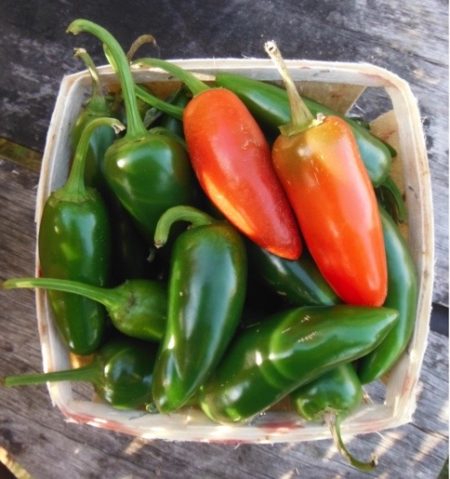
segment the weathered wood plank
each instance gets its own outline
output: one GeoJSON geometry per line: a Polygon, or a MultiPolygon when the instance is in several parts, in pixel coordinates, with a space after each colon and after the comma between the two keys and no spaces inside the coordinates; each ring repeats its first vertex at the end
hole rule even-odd
{"type": "MultiPolygon", "coordinates": [[[[73,479],[116,477],[184,479],[190,477],[207,477],[213,479],[236,477],[263,478],[294,478],[339,477],[358,478],[362,476],[340,458],[330,440],[298,444],[252,445],[239,446],[214,444],[150,442],[82,425],[66,423],[58,410],[52,408],[45,385],[30,388],[10,389],[0,388],[0,445],[36,479],[54,479],[63,477],[73,479]]],[[[418,407],[412,423],[391,431],[361,436],[348,441],[349,448],[359,457],[368,458],[373,451],[378,454],[380,463],[377,472],[366,477],[403,477],[436,478],[448,455],[448,339],[442,335],[431,333],[420,382],[418,407]]],[[[15,164],[3,161],[0,165],[0,201],[2,205],[0,212],[0,269],[2,277],[33,274],[34,236],[34,189],[37,179],[37,174],[15,164]],[[3,245],[16,245],[8,249],[3,245]]],[[[29,291],[0,291],[0,376],[28,371],[41,371],[41,358],[36,328],[33,293],[29,291]]],[[[369,388],[373,397],[382,397],[382,385],[369,388]]]]}

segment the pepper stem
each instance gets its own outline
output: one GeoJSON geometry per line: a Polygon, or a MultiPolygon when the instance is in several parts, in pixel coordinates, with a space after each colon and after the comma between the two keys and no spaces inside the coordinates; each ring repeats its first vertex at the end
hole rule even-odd
{"type": "Polygon", "coordinates": [[[71,23],[66,31],[75,35],[81,32],[87,32],[95,36],[103,43],[105,55],[118,77],[121,86],[127,119],[127,130],[126,135],[128,138],[140,136],[146,134],[146,129],[140,116],[135,95],[135,86],[128,61],[125,53],[115,38],[104,28],[88,20],[82,19],[77,19],[71,23]]]}
{"type": "Polygon", "coordinates": [[[171,104],[151,94],[146,90],[139,85],[135,85],[136,96],[143,101],[149,105],[177,119],[181,120],[183,115],[183,108],[171,104]]]}
{"type": "Polygon", "coordinates": [[[158,222],[155,230],[154,241],[156,247],[159,248],[165,245],[168,239],[171,226],[178,221],[184,221],[190,223],[193,227],[211,224],[215,221],[211,216],[193,207],[181,205],[170,208],[163,213],[158,222]]]}
{"type": "Polygon", "coordinates": [[[103,94],[100,81],[99,75],[96,67],[91,57],[84,48],[76,48],[74,51],[74,56],[82,60],[90,74],[92,81],[92,97],[103,97],[103,94]]]}
{"type": "Polygon", "coordinates": [[[151,43],[154,47],[158,49],[158,53],[159,52],[159,48],[155,38],[153,35],[149,34],[143,34],[134,40],[129,49],[126,55],[129,62],[131,63],[132,60],[139,48],[145,44],[151,43]]]}
{"type": "Polygon", "coordinates": [[[374,469],[377,465],[377,458],[373,454],[370,462],[364,462],[357,459],[350,453],[343,442],[340,429],[341,419],[340,415],[337,415],[333,413],[330,413],[325,416],[325,420],[330,429],[334,442],[341,455],[353,466],[364,472],[368,472],[374,469]]]}
{"type": "MultiPolygon", "coordinates": [[[[181,120],[183,115],[183,109],[164,101],[148,92],[148,91],[136,84],[135,87],[135,92],[137,97],[149,105],[177,119],[181,120]]],[[[145,44],[151,43],[153,45],[159,50],[155,37],[150,34],[145,34],[138,37],[131,45],[127,53],[127,58],[130,64],[138,49],[145,44]]]]}
{"type": "Polygon", "coordinates": [[[200,80],[192,73],[174,64],[161,59],[151,58],[144,58],[137,60],[133,63],[134,65],[143,66],[157,67],[171,74],[184,83],[194,96],[209,89],[209,88],[204,82],[200,80]]]}
{"type": "Polygon", "coordinates": [[[90,121],[83,130],[79,141],[76,147],[74,158],[69,177],[63,189],[65,195],[72,195],[78,198],[86,194],[85,175],[85,164],[91,136],[96,129],[102,126],[109,126],[114,129],[115,133],[118,133],[126,127],[118,120],[113,118],[103,117],[105,118],[96,118],[90,121]]]}
{"type": "Polygon", "coordinates": [[[276,44],[273,40],[265,43],[265,50],[276,66],[283,80],[289,100],[291,112],[291,121],[289,124],[281,126],[279,131],[288,136],[298,133],[308,128],[315,119],[301,97],[287,69],[286,65],[276,44]]]}
{"type": "Polygon", "coordinates": [[[2,288],[5,289],[39,288],[76,294],[98,302],[109,308],[116,306],[117,300],[116,295],[114,290],[86,284],[76,281],[71,280],[48,278],[17,278],[9,279],[3,282],[2,288]]]}
{"type": "Polygon", "coordinates": [[[2,382],[7,387],[22,386],[36,384],[41,384],[47,382],[55,382],[68,380],[73,381],[78,381],[95,382],[99,374],[98,366],[95,362],[80,368],[46,373],[42,373],[18,375],[14,375],[5,377],[2,382]]]}

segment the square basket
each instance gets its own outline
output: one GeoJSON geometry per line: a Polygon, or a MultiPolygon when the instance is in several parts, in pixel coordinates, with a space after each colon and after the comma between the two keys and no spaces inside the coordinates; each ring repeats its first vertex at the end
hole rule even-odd
{"type": "MultiPolygon", "coordinates": [[[[405,232],[418,273],[420,290],[414,334],[409,346],[385,382],[381,399],[366,403],[344,421],[342,431],[344,435],[374,432],[399,426],[410,421],[416,405],[417,386],[427,341],[431,308],[433,277],[433,219],[430,177],[421,120],[416,100],[406,82],[387,70],[368,64],[364,64],[287,60],[287,65],[294,81],[301,82],[303,93],[342,113],[348,111],[365,89],[377,89],[384,92],[390,99],[392,110],[388,111],[372,122],[373,132],[393,145],[398,154],[393,163],[393,174],[405,195],[409,213],[408,226],[405,232]]],[[[331,434],[324,424],[303,422],[295,413],[284,410],[270,410],[247,424],[227,426],[213,423],[201,411],[191,408],[170,415],[150,414],[139,411],[118,411],[96,400],[80,400],[74,392],[70,382],[48,384],[51,400],[69,420],[151,439],[197,441],[229,443],[294,442],[327,438],[331,434]]],[[[35,220],[38,226],[45,201],[51,192],[63,184],[67,176],[70,157],[69,134],[83,102],[90,95],[91,83],[88,71],[63,77],[48,132],[38,191],[35,220]]],[[[260,80],[279,81],[279,75],[270,60],[248,59],[203,59],[199,60],[174,60],[177,65],[197,73],[204,81],[212,81],[216,72],[223,71],[242,74],[260,80]]],[[[70,368],[70,356],[54,327],[45,291],[36,290],[37,317],[45,372],[70,368]]],[[[159,69],[145,69],[134,73],[137,82],[148,83],[166,94],[179,84],[159,69]]],[[[99,68],[103,84],[112,87],[117,84],[117,79],[109,66],[99,68]]],[[[39,273],[39,259],[36,253],[36,273],[39,273]]]]}

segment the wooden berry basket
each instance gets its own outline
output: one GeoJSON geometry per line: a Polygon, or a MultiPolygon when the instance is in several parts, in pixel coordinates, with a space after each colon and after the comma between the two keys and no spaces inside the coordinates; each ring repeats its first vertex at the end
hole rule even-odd
{"type": "MultiPolygon", "coordinates": [[[[421,120],[416,100],[406,82],[387,70],[368,64],[339,63],[293,60],[286,62],[295,82],[301,82],[303,93],[342,113],[348,111],[364,90],[373,88],[384,89],[393,107],[371,123],[373,131],[395,147],[398,154],[393,163],[393,176],[405,195],[409,213],[408,227],[404,229],[419,276],[419,299],[414,334],[409,346],[386,380],[383,400],[364,404],[341,424],[344,435],[374,432],[399,426],[410,421],[415,408],[419,375],[427,343],[433,284],[433,219],[430,176],[421,120]]],[[[228,426],[213,424],[198,409],[190,408],[170,415],[150,414],[140,411],[118,411],[94,399],[90,401],[78,399],[70,382],[48,384],[52,403],[57,406],[68,420],[151,439],[157,439],[231,443],[294,442],[327,438],[330,434],[328,428],[320,423],[306,423],[287,408],[276,408],[259,416],[247,424],[228,426]]],[[[83,102],[90,94],[90,77],[86,70],[63,78],[48,132],[38,191],[35,221],[39,223],[44,203],[50,192],[63,184],[67,176],[70,157],[69,132],[83,102]]],[[[218,71],[238,73],[260,80],[279,81],[279,75],[270,60],[244,59],[203,59],[174,61],[179,65],[198,74],[203,80],[212,81],[218,71]]],[[[70,367],[70,356],[54,328],[45,292],[36,290],[37,317],[45,372],[70,367]]],[[[167,93],[179,85],[166,74],[154,68],[135,72],[135,77],[139,82],[151,84],[162,93],[167,93]]],[[[109,67],[99,68],[103,83],[112,88],[117,84],[117,79],[109,67]]],[[[36,272],[39,272],[39,261],[36,253],[36,272]]]]}

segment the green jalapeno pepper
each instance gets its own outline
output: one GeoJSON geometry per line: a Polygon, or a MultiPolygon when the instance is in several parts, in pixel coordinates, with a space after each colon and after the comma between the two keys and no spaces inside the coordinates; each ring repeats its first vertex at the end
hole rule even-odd
{"type": "MultiPolygon", "coordinates": [[[[277,132],[279,126],[289,123],[291,116],[288,97],[286,91],[278,86],[235,74],[227,73],[217,73],[216,78],[216,84],[232,91],[240,97],[255,117],[265,127],[277,132]]],[[[368,130],[357,123],[308,98],[302,98],[313,116],[320,114],[340,116],[346,120],[351,127],[360,151],[361,156],[371,179],[372,183],[377,186],[383,182],[389,172],[391,163],[391,155],[390,151],[383,142],[371,134],[368,130]]]]}
{"type": "Polygon", "coordinates": [[[360,360],[358,364],[358,375],[363,385],[379,378],[390,370],[407,347],[413,333],[415,323],[418,297],[418,288],[416,270],[406,242],[395,223],[384,210],[380,208],[386,252],[388,273],[388,293],[384,305],[386,307],[395,308],[399,313],[399,320],[380,345],[368,355],[360,360]]]}
{"type": "MultiPolygon", "coordinates": [[[[65,185],[52,193],[45,203],[39,228],[38,239],[38,247],[41,273],[45,276],[51,276],[57,278],[77,280],[103,287],[109,281],[111,240],[109,219],[105,205],[100,195],[96,190],[86,187],[84,181],[84,168],[90,136],[99,126],[107,126],[119,129],[122,124],[117,120],[109,118],[91,120],[85,128],[78,144],[70,174],[65,185]]],[[[99,346],[103,333],[105,317],[104,307],[87,299],[64,293],[50,292],[49,297],[57,327],[72,352],[79,354],[90,354],[99,346]]]]}
{"type": "Polygon", "coordinates": [[[352,364],[346,363],[331,370],[314,380],[295,390],[290,396],[295,409],[297,413],[309,421],[314,421],[323,419],[324,414],[329,412],[343,415],[344,416],[351,412],[361,403],[363,396],[363,392],[362,387],[355,370],[352,364]]]}
{"type": "Polygon", "coordinates": [[[313,381],[295,390],[290,396],[293,406],[297,413],[308,421],[325,420],[330,428],[335,444],[342,455],[352,465],[363,471],[371,471],[376,465],[376,458],[372,458],[370,462],[363,462],[353,457],[346,447],[342,439],[340,431],[340,424],[342,419],[359,406],[363,398],[363,390],[355,370],[351,364],[346,363],[334,368],[313,381]]]}
{"type": "MultiPolygon", "coordinates": [[[[103,172],[103,165],[105,153],[109,146],[113,143],[115,136],[113,130],[107,126],[103,126],[96,129],[91,136],[88,149],[85,168],[85,180],[87,185],[95,187],[101,194],[106,203],[111,222],[112,255],[114,259],[111,275],[113,283],[119,283],[130,278],[141,278],[150,277],[152,272],[147,258],[149,249],[147,244],[137,230],[130,217],[108,187],[103,172]]],[[[88,122],[94,118],[115,116],[113,112],[113,105],[103,93],[98,72],[89,54],[82,48],[75,49],[75,55],[83,60],[91,76],[92,82],[92,95],[81,111],[71,131],[71,141],[74,149],[78,143],[82,131],[88,122]]]]}
{"type": "Polygon", "coordinates": [[[244,421],[265,410],[299,387],[313,380],[333,368],[363,356],[376,347],[384,338],[396,321],[398,313],[394,310],[386,308],[374,308],[337,305],[331,306],[301,307],[277,314],[259,324],[255,324],[240,334],[229,348],[225,357],[216,369],[215,373],[201,389],[199,398],[201,407],[208,417],[215,421],[224,423],[244,421]]]}
{"type": "Polygon", "coordinates": [[[154,126],[148,130],[151,134],[160,135],[164,135],[175,140],[176,141],[187,151],[187,147],[185,142],[181,136],[167,128],[162,126],[154,126]]]}
{"type": "Polygon", "coordinates": [[[190,204],[192,200],[194,178],[187,154],[179,143],[164,135],[152,135],[146,129],[138,112],[135,94],[136,90],[126,56],[116,39],[103,28],[87,20],[79,19],[69,24],[68,31],[75,34],[87,32],[97,37],[104,45],[105,53],[120,81],[126,111],[127,127],[125,136],[115,141],[105,154],[104,174],[109,186],[125,208],[134,219],[148,239],[153,239],[154,231],[158,219],[167,208],[179,204],[190,204]]]}
{"type": "Polygon", "coordinates": [[[102,346],[96,354],[92,363],[80,368],[46,373],[12,376],[3,379],[4,386],[11,387],[62,381],[80,381],[92,383],[97,394],[114,408],[121,409],[135,409],[145,407],[152,402],[151,390],[154,364],[157,350],[156,346],[143,341],[121,338],[115,338],[102,346]]]}
{"type": "Polygon", "coordinates": [[[170,272],[169,287],[168,318],[167,329],[158,356],[154,372],[153,395],[156,408],[162,412],[170,412],[184,405],[192,397],[220,360],[238,325],[243,307],[245,296],[246,274],[246,255],[243,240],[234,228],[226,222],[213,220],[210,216],[196,209],[180,206],[168,210],[159,220],[155,236],[155,244],[159,246],[165,243],[171,225],[176,221],[186,221],[192,224],[191,228],[183,232],[176,240],[173,248],[170,272]]]}
{"type": "MultiPolygon", "coordinates": [[[[80,112],[71,131],[70,137],[73,150],[75,149],[80,139],[82,132],[89,121],[95,118],[109,117],[113,117],[112,109],[110,104],[103,93],[98,72],[93,61],[85,49],[79,48],[75,50],[75,56],[79,57],[84,63],[90,74],[92,83],[92,92],[91,96],[80,112]]],[[[113,142],[115,138],[114,130],[107,126],[103,126],[96,129],[90,137],[85,168],[85,175],[86,185],[94,187],[103,193],[105,189],[106,185],[102,171],[102,165],[105,153],[108,148],[113,142]]]]}
{"type": "Polygon", "coordinates": [[[283,298],[289,303],[296,306],[311,305],[332,305],[340,302],[337,296],[322,276],[319,271],[313,260],[307,251],[303,252],[299,260],[288,260],[272,254],[254,244],[248,243],[248,254],[251,271],[258,275],[274,292],[283,298]]]}
{"type": "Polygon", "coordinates": [[[58,291],[78,295],[99,303],[105,307],[114,326],[125,335],[140,339],[152,341],[161,339],[166,328],[167,295],[165,285],[158,281],[143,280],[137,279],[129,280],[122,284],[113,288],[103,288],[76,281],[48,278],[13,278],[5,281],[2,286],[4,289],[25,288],[43,288],[52,291],[58,291]]]}
{"type": "Polygon", "coordinates": [[[394,220],[398,224],[407,222],[407,208],[402,194],[399,188],[393,179],[389,175],[380,186],[376,190],[377,199],[382,206],[394,220]]]}
{"type": "Polygon", "coordinates": [[[107,195],[107,205],[109,214],[111,219],[112,239],[112,256],[113,260],[111,266],[111,286],[120,284],[130,279],[144,279],[155,278],[157,274],[157,269],[155,265],[152,261],[152,255],[148,244],[144,237],[136,227],[129,215],[116,198],[111,193],[107,195]]]}

